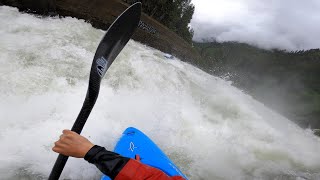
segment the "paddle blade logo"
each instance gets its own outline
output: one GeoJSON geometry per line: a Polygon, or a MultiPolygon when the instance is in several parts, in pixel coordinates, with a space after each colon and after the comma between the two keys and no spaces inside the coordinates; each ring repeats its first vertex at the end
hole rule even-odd
{"type": "Polygon", "coordinates": [[[101,57],[97,60],[97,72],[101,78],[102,77],[105,75],[107,68],[107,64],[108,62],[103,56],[101,57]]]}

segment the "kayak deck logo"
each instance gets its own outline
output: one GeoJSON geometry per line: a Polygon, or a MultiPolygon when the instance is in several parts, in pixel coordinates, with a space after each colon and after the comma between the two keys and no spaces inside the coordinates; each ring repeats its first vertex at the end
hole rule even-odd
{"type": "Polygon", "coordinates": [[[133,142],[130,142],[129,146],[129,150],[131,150],[133,152],[135,148],[137,148],[134,144],[133,142]]]}
{"type": "Polygon", "coordinates": [[[103,56],[99,58],[98,59],[96,63],[97,65],[97,72],[101,78],[102,77],[105,75],[107,68],[107,64],[108,62],[103,56]]]}

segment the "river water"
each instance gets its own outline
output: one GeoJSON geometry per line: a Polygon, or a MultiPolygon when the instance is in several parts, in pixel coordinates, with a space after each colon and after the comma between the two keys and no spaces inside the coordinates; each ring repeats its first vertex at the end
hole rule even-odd
{"type": "MultiPolygon", "coordinates": [[[[84,129],[82,134],[95,143],[112,150],[122,131],[129,126],[137,127],[150,136],[172,159],[190,179],[320,179],[320,139],[312,135],[311,131],[301,129],[287,119],[269,109],[223,79],[209,75],[198,69],[177,59],[169,60],[163,57],[164,53],[131,40],[108,71],[102,82],[100,95],[84,129]]],[[[42,18],[18,12],[15,8],[0,6],[0,162],[0,179],[46,179],[58,154],[51,151],[53,144],[58,138],[62,130],[71,127],[82,105],[87,89],[89,71],[95,50],[104,32],[91,27],[91,25],[75,18],[42,18]]],[[[68,179],[98,179],[101,174],[94,166],[81,159],[70,158],[61,177],[68,179]]]]}

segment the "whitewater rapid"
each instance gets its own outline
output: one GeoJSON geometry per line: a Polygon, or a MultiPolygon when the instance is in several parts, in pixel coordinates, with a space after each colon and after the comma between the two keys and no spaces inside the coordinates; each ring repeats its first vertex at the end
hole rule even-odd
{"type": "MultiPolygon", "coordinates": [[[[82,134],[95,143],[112,150],[122,131],[129,126],[137,127],[150,136],[172,159],[190,179],[320,179],[320,140],[309,131],[301,129],[287,119],[275,113],[240,90],[232,86],[231,82],[209,75],[198,69],[177,59],[167,60],[161,52],[131,40],[110,68],[102,82],[99,98],[86,124],[82,134]]],[[[0,6],[0,153],[0,179],[46,179],[58,155],[50,150],[62,131],[71,127],[81,108],[87,89],[89,71],[95,50],[104,33],[81,20],[73,18],[43,18],[18,12],[15,8],[0,6]]],[[[94,166],[81,159],[70,158],[61,177],[68,179],[98,179],[101,174],[94,166]]]]}

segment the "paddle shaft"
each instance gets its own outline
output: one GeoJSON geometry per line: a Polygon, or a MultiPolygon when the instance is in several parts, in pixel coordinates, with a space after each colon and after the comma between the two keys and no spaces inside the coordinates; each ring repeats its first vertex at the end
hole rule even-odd
{"type": "MultiPolygon", "coordinates": [[[[89,97],[88,99],[88,94],[87,96],[80,112],[71,130],[79,134],[80,134],[86,122],[87,118],[88,118],[95,103],[98,96],[98,94],[97,92],[96,98],[90,101],[89,97]]],[[[55,163],[50,175],[48,179],[51,180],[58,180],[65,166],[68,159],[68,156],[67,156],[60,154],[59,155],[55,163]]]]}
{"type": "MultiPolygon", "coordinates": [[[[141,3],[137,2],[128,8],[112,23],[99,45],[97,49],[92,63],[89,80],[89,84],[87,94],[84,102],[80,112],[71,130],[79,134],[80,134],[85,124],[98,97],[100,86],[101,80],[110,66],[121,51],[130,39],[139,22],[141,14],[141,3]]],[[[69,157],[59,154],[59,155],[50,174],[49,180],[58,180],[69,157]]]]}

